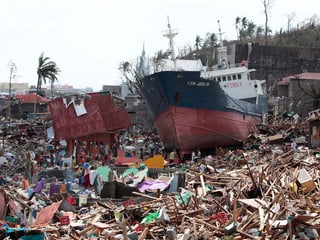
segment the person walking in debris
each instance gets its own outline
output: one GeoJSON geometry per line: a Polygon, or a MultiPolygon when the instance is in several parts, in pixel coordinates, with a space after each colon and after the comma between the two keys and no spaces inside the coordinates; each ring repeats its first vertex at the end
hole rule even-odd
{"type": "Polygon", "coordinates": [[[201,158],[201,152],[199,148],[197,151],[197,160],[199,161],[201,158]]]}
{"type": "Polygon", "coordinates": [[[174,162],[176,156],[176,152],[174,148],[170,153],[169,156],[169,162],[171,166],[172,164],[173,166],[174,162]]]}
{"type": "Polygon", "coordinates": [[[80,177],[84,176],[84,172],[85,172],[83,168],[84,167],[82,167],[78,165],[76,166],[75,167],[75,177],[78,178],[82,178],[80,177]]]}
{"type": "Polygon", "coordinates": [[[90,187],[90,174],[89,176],[90,170],[90,166],[88,162],[86,162],[83,164],[84,172],[84,176],[81,177],[84,177],[84,182],[82,179],[84,187],[86,188],[90,187]]]}
{"type": "Polygon", "coordinates": [[[143,148],[140,148],[139,156],[140,160],[144,161],[142,160],[144,160],[144,153],[143,148]]]}
{"type": "Polygon", "coordinates": [[[66,182],[71,181],[73,178],[73,172],[71,168],[69,168],[68,164],[65,164],[63,172],[64,178],[66,182]]]}
{"type": "Polygon", "coordinates": [[[191,164],[195,163],[196,161],[196,157],[197,159],[195,152],[193,151],[191,155],[191,164]]]}
{"type": "Polygon", "coordinates": [[[117,147],[116,143],[113,143],[112,147],[112,151],[113,157],[117,157],[117,147]]]}

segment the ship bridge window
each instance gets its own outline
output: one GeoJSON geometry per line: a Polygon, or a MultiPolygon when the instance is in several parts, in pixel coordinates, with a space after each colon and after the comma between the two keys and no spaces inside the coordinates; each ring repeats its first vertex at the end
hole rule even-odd
{"type": "Polygon", "coordinates": [[[220,81],[221,83],[221,77],[217,77],[219,83],[220,81]]]}
{"type": "Polygon", "coordinates": [[[226,76],[223,76],[222,79],[224,81],[226,81],[226,76]]]}
{"type": "Polygon", "coordinates": [[[240,81],[241,77],[241,74],[238,74],[238,78],[240,81]]]}
{"type": "Polygon", "coordinates": [[[237,79],[236,75],[232,75],[233,80],[237,80],[237,79]]]}
{"type": "Polygon", "coordinates": [[[231,82],[231,75],[229,75],[227,77],[229,82],[230,80],[231,82]]]}

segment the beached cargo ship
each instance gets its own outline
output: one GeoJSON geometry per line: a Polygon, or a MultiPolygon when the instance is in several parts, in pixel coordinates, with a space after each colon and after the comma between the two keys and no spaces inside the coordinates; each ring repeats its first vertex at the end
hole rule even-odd
{"type": "Polygon", "coordinates": [[[150,111],[161,139],[167,149],[175,149],[186,153],[199,149],[211,149],[221,146],[228,146],[238,144],[246,139],[255,125],[260,124],[267,112],[267,98],[264,94],[264,80],[253,80],[250,75],[255,69],[248,69],[246,61],[232,66],[227,58],[227,48],[220,43],[218,50],[218,65],[212,68],[204,67],[200,60],[185,60],[176,58],[173,45],[173,37],[177,35],[177,31],[172,29],[168,23],[168,30],[163,34],[170,39],[170,59],[163,59],[157,67],[147,64],[147,60],[142,55],[140,65],[139,73],[143,76],[140,81],[140,91],[150,111]]]}

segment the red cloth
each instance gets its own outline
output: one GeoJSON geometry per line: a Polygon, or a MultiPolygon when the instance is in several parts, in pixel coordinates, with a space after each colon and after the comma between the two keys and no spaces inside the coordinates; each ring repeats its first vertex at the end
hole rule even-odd
{"type": "Polygon", "coordinates": [[[84,186],[87,187],[85,188],[90,187],[90,179],[89,174],[86,174],[85,177],[85,181],[84,186]]]}

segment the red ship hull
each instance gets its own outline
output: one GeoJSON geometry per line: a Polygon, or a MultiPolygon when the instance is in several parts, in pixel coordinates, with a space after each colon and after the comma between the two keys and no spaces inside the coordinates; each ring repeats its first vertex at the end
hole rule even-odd
{"type": "Polygon", "coordinates": [[[184,153],[188,153],[198,148],[205,149],[213,149],[216,147],[228,146],[238,144],[244,141],[249,135],[251,130],[255,125],[260,123],[260,118],[241,114],[233,112],[229,112],[213,110],[194,109],[178,107],[170,107],[155,118],[155,125],[158,130],[159,134],[167,149],[177,148],[179,150],[183,150],[184,153]]]}

